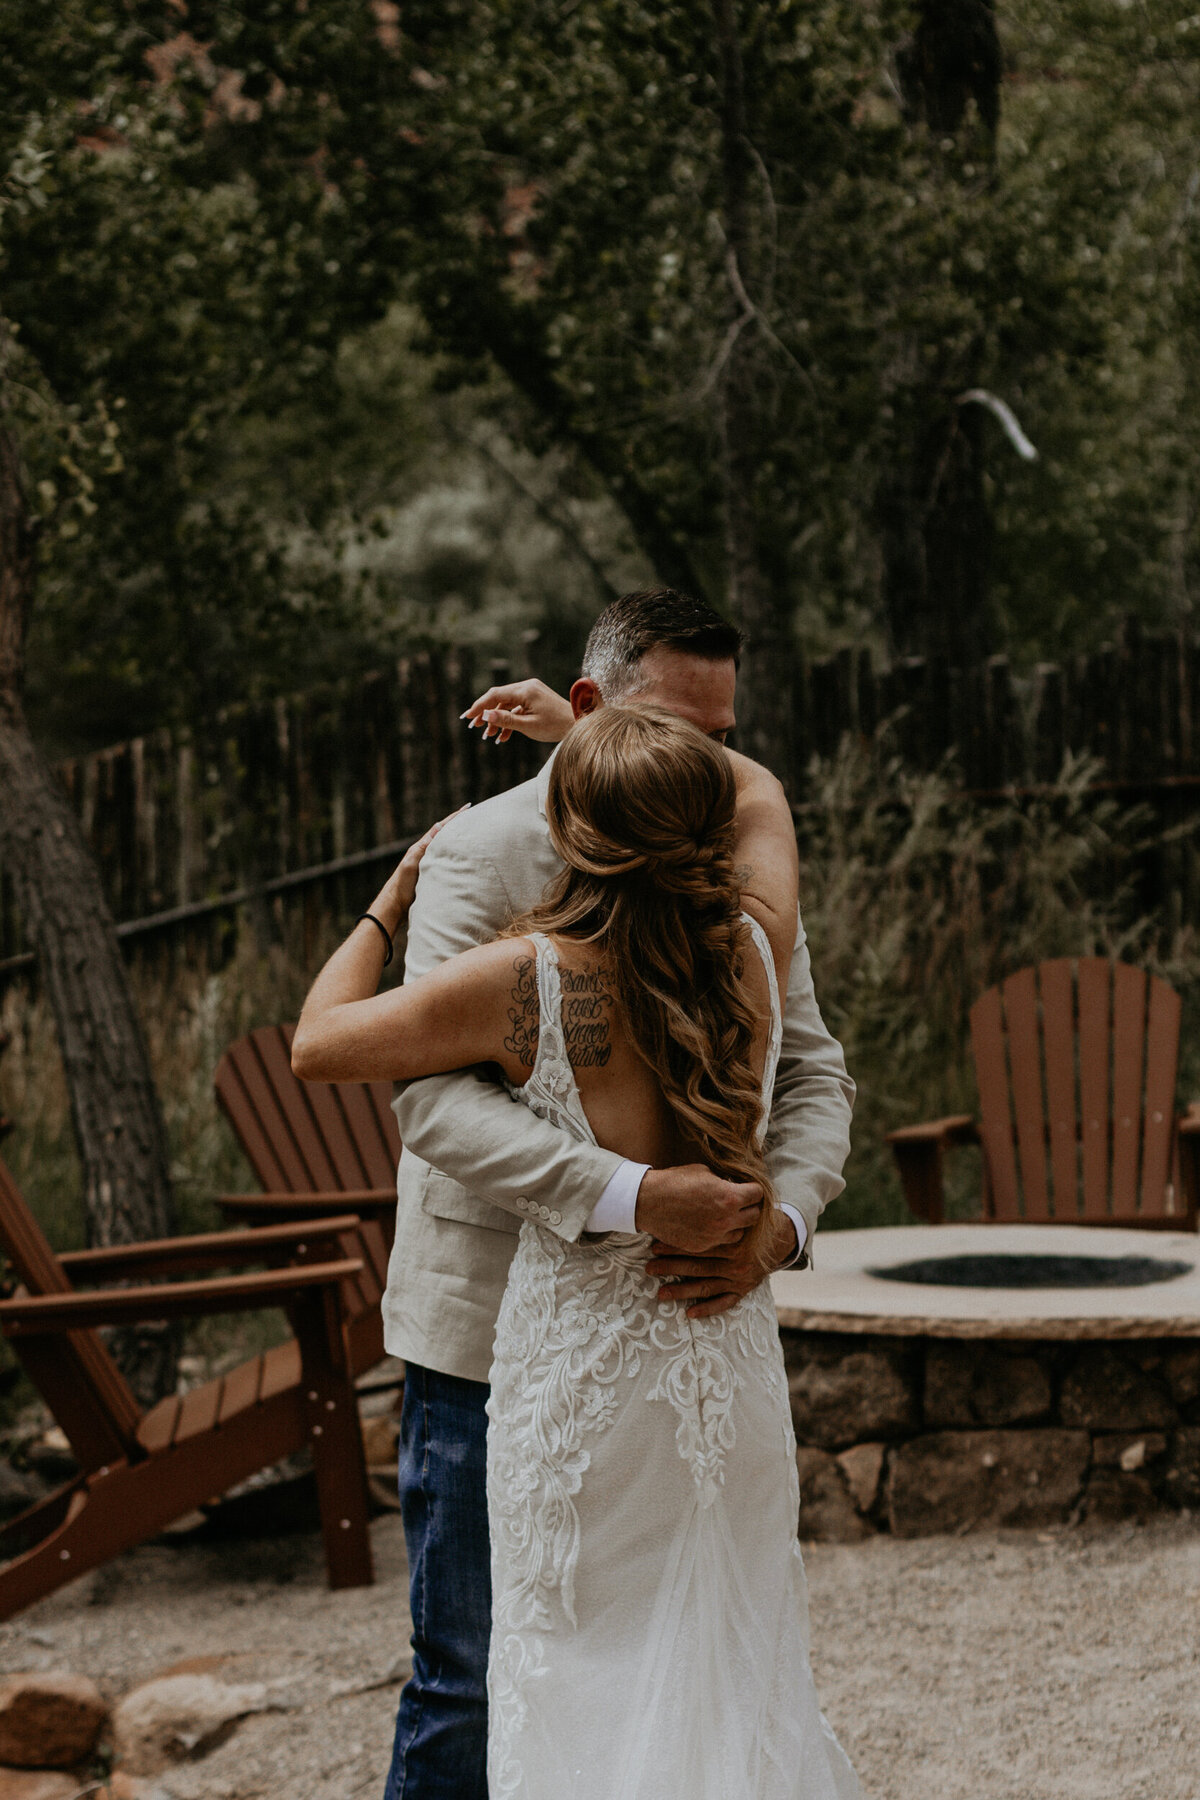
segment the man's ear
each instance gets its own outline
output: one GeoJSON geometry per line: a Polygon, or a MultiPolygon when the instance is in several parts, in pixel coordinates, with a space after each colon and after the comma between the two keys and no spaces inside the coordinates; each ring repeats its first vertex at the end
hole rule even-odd
{"type": "Polygon", "coordinates": [[[573,714],[576,720],[599,709],[603,704],[602,696],[594,681],[585,676],[576,680],[571,687],[569,696],[573,714]]]}

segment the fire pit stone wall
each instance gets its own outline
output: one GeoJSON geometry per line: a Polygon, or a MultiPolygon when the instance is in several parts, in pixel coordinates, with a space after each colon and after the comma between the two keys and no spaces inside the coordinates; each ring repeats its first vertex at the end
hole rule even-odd
{"type": "Polygon", "coordinates": [[[1078,1521],[1143,1520],[1159,1509],[1200,1508],[1200,1340],[1166,1338],[1105,1341],[985,1341],[785,1329],[783,1333],[801,1484],[801,1537],[853,1541],[883,1530],[904,1537],[1004,1526],[1046,1526],[1078,1521]]]}

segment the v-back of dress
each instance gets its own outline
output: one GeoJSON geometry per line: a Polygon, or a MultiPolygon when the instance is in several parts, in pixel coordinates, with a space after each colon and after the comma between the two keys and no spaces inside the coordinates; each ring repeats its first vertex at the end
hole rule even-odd
{"type": "MultiPolygon", "coordinates": [[[[489,1406],[488,1493],[493,1582],[488,1775],[490,1800],[861,1800],[854,1772],[820,1712],[809,1662],[806,1585],[797,1537],[799,1497],[786,1379],[773,1305],[766,1282],[724,1315],[690,1320],[681,1304],[658,1301],[659,1281],[645,1272],[651,1241],[641,1233],[568,1243],[535,1222],[524,1223],[498,1322],[489,1406]]],[[[519,1096],[532,1110],[582,1139],[594,1141],[567,1053],[561,1018],[561,984],[555,947],[538,933],[535,942],[541,1020],[535,1068],[519,1096]]],[[[744,917],[769,977],[772,1022],[763,1082],[765,1128],[782,1032],[770,947],[757,921],[744,917]]]]}

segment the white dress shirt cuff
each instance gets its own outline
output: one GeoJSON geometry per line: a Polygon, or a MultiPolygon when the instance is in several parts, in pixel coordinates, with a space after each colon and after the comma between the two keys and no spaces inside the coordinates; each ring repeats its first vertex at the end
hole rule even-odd
{"type": "Polygon", "coordinates": [[[642,1179],[651,1166],[623,1160],[606,1185],[584,1228],[588,1232],[614,1232],[633,1234],[637,1230],[635,1219],[638,1196],[642,1179]]]}
{"type": "Polygon", "coordinates": [[[798,1263],[805,1249],[808,1233],[804,1218],[796,1208],[781,1202],[780,1209],[792,1222],[796,1233],[797,1247],[795,1252],[781,1267],[793,1267],[798,1263]]]}

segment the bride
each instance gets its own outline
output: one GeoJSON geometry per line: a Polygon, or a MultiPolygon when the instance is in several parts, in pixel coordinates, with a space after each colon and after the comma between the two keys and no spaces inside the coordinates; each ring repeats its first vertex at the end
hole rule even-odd
{"type": "MultiPolygon", "coordinates": [[[[497,1800],[859,1800],[859,1782],[818,1706],[809,1660],[806,1585],[797,1538],[798,1486],[783,1359],[768,1283],[716,1317],[663,1296],[648,1236],[607,1234],[569,1243],[529,1218],[523,1225],[497,1327],[488,1416],[488,1502],[494,1600],[489,1668],[488,1793],[497,1800]]],[[[417,981],[376,996],[381,957],[357,933],[326,963],[307,1000],[292,1047],[296,1072],[311,1079],[410,1079],[481,1063],[495,1064],[516,1097],[564,1130],[654,1166],[700,1161],[747,1185],[747,1231],[766,1244],[774,1200],[761,1149],[782,1031],[778,988],[791,956],[796,916],[795,847],[761,819],[739,831],[734,757],[682,719],[647,709],[606,706],[571,729],[551,766],[546,819],[564,870],[501,939],[456,956],[417,981]]],[[[402,863],[372,909],[394,920],[408,913],[424,841],[402,863]]]]}

